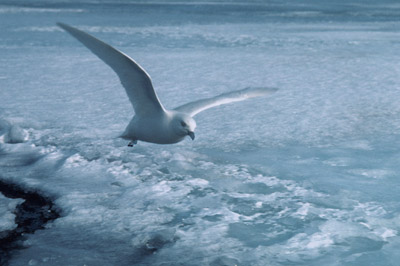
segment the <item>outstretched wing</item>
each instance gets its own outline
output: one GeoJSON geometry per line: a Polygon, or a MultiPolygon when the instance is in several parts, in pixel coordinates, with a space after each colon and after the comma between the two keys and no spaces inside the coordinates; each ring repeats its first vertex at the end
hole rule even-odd
{"type": "Polygon", "coordinates": [[[150,77],[142,67],[138,65],[135,61],[125,54],[89,34],[68,25],[61,23],[56,24],[69,33],[83,44],[102,60],[116,72],[130,100],[137,115],[144,115],[159,111],[165,111],[159,100],[154,90],[150,77]]]}
{"type": "Polygon", "coordinates": [[[188,103],[178,107],[174,109],[180,112],[187,113],[193,116],[207,109],[217,106],[234,102],[241,101],[251,98],[263,96],[271,94],[277,91],[279,89],[275,88],[250,87],[252,88],[247,88],[240,90],[235,91],[221,94],[215,97],[200,100],[188,103]]]}

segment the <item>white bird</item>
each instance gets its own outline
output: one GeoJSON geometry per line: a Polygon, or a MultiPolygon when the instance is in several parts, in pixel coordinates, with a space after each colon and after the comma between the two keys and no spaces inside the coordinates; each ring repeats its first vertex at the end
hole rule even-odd
{"type": "Polygon", "coordinates": [[[196,123],[193,117],[200,112],[212,107],[233,102],[240,101],[250,98],[272,94],[278,90],[275,88],[248,88],[222,94],[212,98],[203,99],[188,103],[171,110],[165,109],[159,100],[154,90],[150,77],[143,68],[127,55],[91,35],[71,26],[61,23],[56,24],[69,33],[89,49],[115,71],[119,78],[132,104],[135,114],[123,133],[120,137],[124,139],[130,140],[129,146],[136,144],[138,140],[148,142],[160,144],[173,144],[181,141],[188,135],[193,141],[195,137],[194,131],[196,127],[196,123]]]}

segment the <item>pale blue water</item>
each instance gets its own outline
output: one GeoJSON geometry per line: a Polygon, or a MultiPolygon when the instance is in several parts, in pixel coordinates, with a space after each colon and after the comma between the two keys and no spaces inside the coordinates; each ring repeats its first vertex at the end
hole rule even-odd
{"type": "MultiPolygon", "coordinates": [[[[39,190],[55,199],[64,216],[27,238],[24,248],[9,262],[13,265],[223,265],[398,265],[400,242],[399,166],[400,122],[400,5],[395,1],[323,1],[227,2],[143,3],[95,1],[15,2],[1,1],[0,6],[0,178],[39,190]],[[195,117],[198,126],[195,141],[187,140],[176,145],[157,145],[140,143],[132,149],[122,140],[116,138],[124,129],[133,114],[130,104],[115,74],[85,48],[54,24],[58,21],[79,27],[127,53],[146,69],[152,77],[155,88],[164,105],[171,108],[190,101],[250,86],[268,86],[281,88],[275,95],[211,109],[195,117]],[[9,144],[12,139],[24,143],[9,144]]],[[[13,207],[2,197],[1,204],[7,210],[0,218],[10,228],[13,207]]]]}

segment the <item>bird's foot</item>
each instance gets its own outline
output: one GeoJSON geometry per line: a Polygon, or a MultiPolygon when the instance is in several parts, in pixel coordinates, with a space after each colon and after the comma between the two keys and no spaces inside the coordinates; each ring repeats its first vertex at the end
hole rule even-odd
{"type": "Polygon", "coordinates": [[[136,143],[137,145],[137,140],[132,140],[134,141],[130,141],[128,145],[128,147],[133,147],[136,143]]]}

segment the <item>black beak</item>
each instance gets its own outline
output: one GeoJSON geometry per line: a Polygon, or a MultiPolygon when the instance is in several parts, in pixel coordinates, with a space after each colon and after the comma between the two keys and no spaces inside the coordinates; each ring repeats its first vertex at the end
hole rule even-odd
{"type": "Polygon", "coordinates": [[[195,139],[195,135],[194,132],[189,131],[188,134],[193,141],[195,139]]]}

